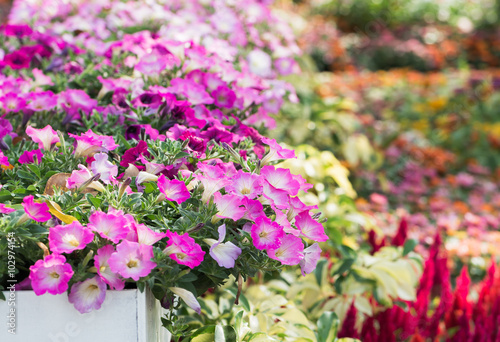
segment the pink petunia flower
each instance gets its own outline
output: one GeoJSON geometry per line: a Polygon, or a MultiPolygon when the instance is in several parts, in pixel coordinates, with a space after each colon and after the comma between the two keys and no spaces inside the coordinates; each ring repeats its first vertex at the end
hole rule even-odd
{"type": "Polygon", "coordinates": [[[36,149],[38,150],[28,151],[24,151],[19,158],[18,161],[21,164],[30,164],[35,162],[35,159],[38,164],[40,164],[41,163],[43,155],[44,155],[41,150],[42,149],[36,149]]]}
{"type": "Polygon", "coordinates": [[[116,243],[125,238],[126,238],[130,230],[129,223],[121,211],[110,211],[109,209],[107,214],[101,211],[96,211],[90,215],[89,220],[88,228],[98,233],[102,237],[116,243]]]}
{"type": "Polygon", "coordinates": [[[8,93],[0,98],[0,103],[6,113],[14,112],[18,112],[22,110],[26,107],[26,101],[21,97],[14,93],[8,93]]]}
{"type": "Polygon", "coordinates": [[[64,256],[56,254],[51,254],[42,259],[38,260],[34,265],[30,266],[30,274],[29,276],[33,290],[37,296],[39,296],[47,292],[53,295],[64,293],[68,288],[68,283],[74,273],[72,269],[71,265],[67,264],[64,256]]]}
{"type": "Polygon", "coordinates": [[[32,110],[36,112],[49,110],[54,109],[57,105],[57,95],[50,91],[44,91],[46,92],[31,93],[30,92],[26,98],[29,102],[27,108],[32,110]]]}
{"type": "Polygon", "coordinates": [[[302,235],[309,239],[320,242],[325,241],[329,239],[325,233],[323,225],[313,219],[307,211],[304,211],[296,216],[295,221],[296,226],[300,229],[302,235]]]}
{"type": "Polygon", "coordinates": [[[277,260],[281,262],[285,265],[295,265],[299,264],[304,257],[303,250],[304,252],[304,246],[302,240],[294,235],[289,234],[281,239],[281,245],[277,248],[271,248],[267,250],[268,256],[272,259],[277,260]]]}
{"type": "Polygon", "coordinates": [[[233,90],[226,86],[220,86],[211,92],[211,95],[214,99],[214,104],[217,106],[225,108],[232,108],[234,104],[236,99],[236,95],[233,90]]]}
{"type": "Polygon", "coordinates": [[[16,211],[16,209],[7,207],[5,204],[1,203],[0,204],[0,213],[3,214],[9,214],[15,211],[16,211]]]}
{"type": "Polygon", "coordinates": [[[76,309],[81,313],[86,313],[90,312],[95,309],[96,310],[100,309],[101,306],[104,301],[106,293],[106,284],[99,276],[95,276],[92,278],[88,278],[82,282],[78,282],[72,285],[70,293],[68,297],[69,302],[73,304],[76,309]]]}
{"type": "Polygon", "coordinates": [[[255,221],[258,217],[265,216],[263,205],[258,200],[254,200],[246,198],[244,198],[242,204],[244,206],[245,210],[244,216],[241,218],[251,221],[255,221]]]}
{"type": "Polygon", "coordinates": [[[183,203],[185,201],[190,198],[190,194],[184,182],[176,179],[172,180],[167,179],[163,174],[158,177],[158,186],[161,193],[164,194],[166,199],[170,201],[173,201],[179,204],[183,203]]]}
{"type": "Polygon", "coordinates": [[[97,270],[98,275],[102,278],[104,282],[108,284],[112,289],[118,290],[122,290],[125,285],[125,281],[116,273],[111,271],[108,261],[110,257],[115,251],[114,247],[111,245],[106,245],[97,250],[97,254],[94,258],[94,264],[97,270]]]}
{"type": "Polygon", "coordinates": [[[116,177],[118,173],[118,167],[110,162],[106,153],[98,153],[94,155],[94,160],[91,164],[91,169],[94,175],[100,173],[100,180],[105,184],[110,184],[112,177],[116,177]]]}
{"type": "Polygon", "coordinates": [[[239,170],[236,176],[232,177],[231,182],[232,183],[226,186],[226,190],[230,193],[249,198],[249,199],[253,199],[262,194],[262,186],[260,183],[260,176],[239,170]]]}
{"type": "Polygon", "coordinates": [[[30,126],[26,127],[26,134],[35,142],[39,144],[39,148],[46,151],[50,150],[52,144],[59,142],[60,140],[57,134],[50,125],[48,125],[42,129],[36,129],[30,126]]]}
{"type": "Polygon", "coordinates": [[[125,278],[131,278],[136,281],[138,281],[142,277],[149,275],[151,271],[156,265],[156,263],[150,260],[154,257],[153,251],[153,247],[151,246],[123,240],[117,247],[117,251],[110,256],[108,260],[109,266],[111,271],[120,275],[125,278]]]}
{"type": "Polygon", "coordinates": [[[96,134],[89,129],[86,133],[82,134],[79,136],[69,133],[68,135],[76,140],[75,155],[80,156],[87,156],[92,155],[98,152],[104,152],[111,151],[115,149],[119,146],[114,142],[114,138],[111,136],[104,136],[96,134]]]}
{"type": "Polygon", "coordinates": [[[209,239],[203,239],[210,247],[209,255],[217,262],[220,267],[231,268],[235,267],[235,260],[242,254],[242,250],[231,242],[227,242],[223,243],[226,235],[226,227],[223,223],[218,229],[219,235],[219,240],[209,239]]]}
{"type": "Polygon", "coordinates": [[[24,197],[22,205],[24,209],[26,214],[32,219],[38,222],[45,222],[51,219],[51,215],[47,203],[35,203],[33,195],[24,197]]]}
{"type": "Polygon", "coordinates": [[[26,68],[29,68],[31,60],[31,57],[24,51],[20,51],[18,50],[5,55],[3,59],[3,63],[8,66],[15,70],[26,68]]]}
{"type": "Polygon", "coordinates": [[[219,192],[214,193],[214,203],[216,204],[218,211],[216,216],[220,218],[229,218],[236,221],[243,217],[246,210],[242,207],[243,201],[241,197],[234,195],[223,195],[219,192]]]}
{"type": "Polygon", "coordinates": [[[76,250],[80,250],[85,248],[87,244],[93,241],[94,235],[91,230],[81,225],[78,221],[75,221],[67,225],[60,225],[50,228],[49,233],[49,245],[52,252],[57,253],[70,253],[76,250]]]}
{"type": "Polygon", "coordinates": [[[180,264],[188,266],[192,269],[197,266],[200,265],[204,258],[205,253],[198,244],[196,244],[195,240],[186,233],[180,235],[176,232],[171,232],[167,230],[167,236],[169,239],[167,243],[167,246],[163,252],[163,253],[171,258],[180,264]]]}
{"type": "Polygon", "coordinates": [[[10,165],[8,157],[5,156],[1,150],[0,152],[0,166],[6,166],[8,167],[10,165]]]}
{"type": "Polygon", "coordinates": [[[137,242],[140,244],[152,245],[157,242],[163,238],[167,236],[167,234],[166,233],[156,232],[151,229],[145,225],[143,224],[133,224],[133,230],[134,228],[137,234],[137,242]]]}
{"type": "Polygon", "coordinates": [[[281,240],[285,235],[282,227],[265,216],[261,216],[255,220],[255,224],[251,226],[251,236],[255,247],[260,250],[277,248],[281,245],[281,240]]]}
{"type": "Polygon", "coordinates": [[[203,187],[202,199],[201,199],[203,203],[208,203],[211,197],[218,191],[231,183],[229,179],[222,177],[218,178],[214,177],[215,178],[198,175],[197,174],[196,179],[202,183],[203,187]]]}
{"type": "Polygon", "coordinates": [[[303,251],[304,257],[299,263],[299,264],[301,268],[301,272],[303,276],[314,271],[321,256],[321,249],[317,243],[314,243],[314,244],[308,247],[303,251]]]}
{"type": "Polygon", "coordinates": [[[293,150],[286,149],[280,146],[274,139],[266,138],[262,138],[262,142],[270,147],[269,152],[264,157],[261,161],[262,165],[267,165],[271,162],[278,160],[285,159],[289,159],[296,158],[295,153],[293,150]]]}
{"type": "Polygon", "coordinates": [[[261,174],[266,181],[276,189],[286,191],[289,195],[293,196],[297,195],[300,188],[299,182],[294,179],[291,174],[289,169],[277,168],[268,165],[261,168],[261,174]]]}

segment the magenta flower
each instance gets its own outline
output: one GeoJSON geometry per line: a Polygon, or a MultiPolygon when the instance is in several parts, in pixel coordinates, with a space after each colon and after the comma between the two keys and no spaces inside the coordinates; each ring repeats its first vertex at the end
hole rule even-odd
{"type": "Polygon", "coordinates": [[[226,225],[222,225],[218,228],[219,236],[219,240],[209,239],[203,239],[210,247],[209,255],[217,262],[220,267],[233,268],[236,260],[242,252],[242,250],[231,242],[227,242],[223,243],[226,235],[226,225]]]}
{"type": "Polygon", "coordinates": [[[30,164],[35,162],[35,161],[39,164],[41,163],[43,155],[42,151],[39,149],[31,151],[24,151],[19,158],[18,161],[21,164],[30,164]]]}
{"type": "Polygon", "coordinates": [[[150,53],[143,56],[135,66],[135,70],[136,70],[144,74],[149,76],[158,75],[166,68],[167,64],[167,60],[162,56],[158,53],[150,53]]]}
{"type": "Polygon", "coordinates": [[[163,253],[171,258],[180,264],[188,266],[192,269],[197,266],[200,265],[204,258],[205,253],[198,244],[196,244],[194,239],[190,237],[187,233],[180,235],[176,232],[171,232],[167,230],[166,234],[169,239],[167,243],[167,246],[163,252],[163,253]]]}
{"type": "Polygon", "coordinates": [[[261,250],[266,249],[272,249],[277,248],[281,245],[281,240],[285,235],[282,227],[265,216],[260,216],[262,217],[257,218],[254,225],[251,226],[251,235],[253,243],[256,248],[261,250]]]}
{"type": "Polygon", "coordinates": [[[85,248],[87,244],[93,241],[94,235],[91,230],[81,225],[78,221],[75,221],[67,225],[60,225],[50,228],[49,233],[49,245],[52,252],[57,253],[70,253],[76,250],[80,250],[85,248]]]}
{"type": "Polygon", "coordinates": [[[97,107],[98,101],[90,98],[88,94],[85,91],[77,89],[69,89],[60,93],[59,98],[59,102],[62,108],[70,114],[75,115],[79,114],[80,109],[85,113],[90,114],[93,109],[97,107]]]}
{"type": "Polygon", "coordinates": [[[44,91],[46,92],[30,93],[27,98],[28,102],[27,108],[32,110],[36,112],[49,110],[55,108],[57,105],[57,95],[50,91],[44,91]]]}
{"type": "Polygon", "coordinates": [[[234,195],[223,195],[219,192],[214,193],[214,203],[216,204],[218,211],[216,216],[220,218],[229,218],[236,221],[243,217],[246,210],[241,205],[243,204],[243,200],[241,197],[234,195]]]}
{"type": "Polygon", "coordinates": [[[57,134],[50,125],[48,125],[42,129],[36,129],[30,126],[26,127],[26,134],[35,142],[39,144],[39,148],[49,152],[52,144],[60,141],[60,140],[57,134]]]}
{"type": "Polygon", "coordinates": [[[180,204],[190,198],[190,194],[184,182],[176,179],[172,180],[167,179],[163,174],[158,177],[158,186],[161,193],[164,194],[166,199],[180,204]]]}
{"type": "Polygon", "coordinates": [[[31,58],[26,52],[22,51],[15,51],[13,52],[5,55],[3,61],[4,64],[11,67],[12,69],[16,70],[18,69],[29,68],[31,60],[31,58]]]}
{"type": "Polygon", "coordinates": [[[156,265],[156,263],[150,260],[154,257],[153,251],[153,247],[151,246],[123,240],[117,247],[117,251],[110,256],[108,260],[109,266],[111,271],[120,275],[125,278],[131,278],[136,281],[143,277],[147,276],[156,265]]]}
{"type": "Polygon", "coordinates": [[[118,290],[122,290],[125,285],[124,281],[118,274],[111,271],[108,261],[110,257],[115,251],[114,247],[111,245],[106,245],[97,250],[97,254],[94,258],[94,264],[97,270],[98,275],[102,278],[104,282],[108,284],[112,289],[118,290]]]}
{"type": "Polygon", "coordinates": [[[104,281],[98,276],[94,276],[93,278],[89,278],[81,282],[74,283],[71,288],[69,296],[68,294],[68,299],[81,314],[90,312],[95,309],[96,310],[100,309],[101,306],[104,301],[106,293],[106,285],[104,281]]]}
{"type": "Polygon", "coordinates": [[[111,136],[104,136],[93,133],[90,129],[85,133],[79,136],[69,133],[68,134],[69,136],[74,138],[76,141],[75,155],[80,156],[88,156],[98,152],[104,152],[111,151],[115,149],[119,146],[114,142],[114,138],[111,136]]]}
{"type": "Polygon", "coordinates": [[[262,181],[263,191],[263,198],[264,198],[270,201],[264,201],[263,204],[268,204],[273,205],[279,209],[287,209],[289,206],[290,195],[284,190],[277,189],[271,185],[266,181],[262,181]]]}
{"type": "Polygon", "coordinates": [[[123,239],[129,234],[130,228],[129,223],[121,211],[112,211],[112,213],[109,209],[107,214],[101,211],[96,211],[89,217],[89,221],[88,228],[98,233],[102,237],[116,243],[123,239]]]}
{"type": "Polygon", "coordinates": [[[3,108],[6,113],[14,112],[18,112],[22,110],[26,107],[26,101],[21,97],[17,96],[17,94],[13,93],[8,93],[0,98],[0,104],[1,102],[3,108]]]}
{"type": "Polygon", "coordinates": [[[50,214],[48,205],[45,203],[34,203],[34,197],[32,195],[24,197],[22,205],[24,209],[26,214],[32,219],[38,222],[45,222],[51,219],[51,214],[50,214]]]}
{"type": "Polygon", "coordinates": [[[233,90],[226,86],[219,86],[213,91],[212,91],[211,95],[214,99],[214,104],[217,106],[225,108],[232,108],[234,104],[236,99],[236,95],[233,90]]]}
{"type": "Polygon", "coordinates": [[[299,182],[295,180],[288,169],[278,168],[272,166],[266,165],[261,170],[261,174],[267,182],[271,185],[276,189],[286,191],[289,195],[293,196],[297,195],[300,188],[299,182]]]}
{"type": "Polygon", "coordinates": [[[246,197],[250,199],[253,199],[262,194],[262,186],[260,183],[260,176],[239,170],[236,176],[231,179],[232,183],[226,186],[226,191],[237,195],[246,197]]]}
{"type": "Polygon", "coordinates": [[[33,31],[30,26],[26,25],[14,25],[8,24],[3,26],[4,34],[7,36],[14,36],[20,38],[26,36],[30,36],[33,32],[33,31]]]}
{"type": "Polygon", "coordinates": [[[289,159],[296,158],[295,153],[293,150],[286,149],[282,147],[273,139],[266,138],[262,138],[262,142],[270,147],[269,151],[262,160],[262,165],[267,165],[271,162],[278,160],[285,159],[289,159]]]}
{"type": "Polygon", "coordinates": [[[321,256],[321,249],[317,243],[314,243],[314,244],[308,247],[303,251],[304,257],[299,263],[299,264],[301,268],[301,272],[303,276],[314,271],[321,256]]]}
{"type": "Polygon", "coordinates": [[[329,239],[325,233],[323,225],[313,219],[307,211],[304,211],[296,216],[296,220],[295,222],[296,226],[300,229],[302,235],[309,239],[320,242],[325,241],[329,239]]]}
{"type": "Polygon", "coordinates": [[[1,203],[0,204],[0,213],[3,214],[9,214],[15,211],[16,211],[16,209],[7,207],[5,204],[1,203]]]}
{"type": "Polygon", "coordinates": [[[1,150],[0,151],[0,166],[6,166],[8,167],[10,165],[8,157],[5,156],[1,150]]]}
{"type": "Polygon", "coordinates": [[[38,260],[35,264],[30,267],[30,274],[29,276],[33,290],[37,296],[41,295],[47,292],[53,295],[64,293],[68,288],[68,283],[74,273],[72,269],[71,265],[67,264],[64,256],[56,254],[51,254],[42,259],[38,260]]]}
{"type": "Polygon", "coordinates": [[[112,177],[116,177],[118,173],[118,167],[110,162],[106,153],[98,153],[94,155],[94,160],[91,164],[91,169],[94,175],[100,173],[100,180],[105,184],[110,184],[112,177]]]}
{"type": "Polygon", "coordinates": [[[263,205],[258,200],[254,200],[246,198],[244,198],[242,204],[244,206],[245,210],[244,216],[241,218],[251,221],[255,221],[258,217],[265,216],[263,205]]]}
{"type": "Polygon", "coordinates": [[[268,256],[272,259],[277,260],[281,262],[285,265],[295,265],[299,264],[304,257],[303,250],[304,252],[304,246],[302,240],[294,235],[288,234],[281,241],[281,245],[277,248],[272,248],[268,249],[268,256]]]}

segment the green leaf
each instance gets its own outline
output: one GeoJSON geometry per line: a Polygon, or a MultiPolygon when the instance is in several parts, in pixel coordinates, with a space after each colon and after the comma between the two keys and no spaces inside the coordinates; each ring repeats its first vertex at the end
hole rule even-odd
{"type": "Polygon", "coordinates": [[[238,335],[240,335],[239,332],[240,332],[243,321],[243,316],[244,312],[245,311],[241,310],[235,315],[235,329],[238,335]]]}
{"type": "Polygon", "coordinates": [[[339,274],[343,274],[347,271],[350,270],[356,259],[353,259],[349,258],[351,259],[346,259],[342,261],[340,266],[338,268],[333,274],[334,275],[339,274]]]}
{"type": "Polygon", "coordinates": [[[405,256],[410,253],[410,252],[414,250],[414,249],[418,243],[418,241],[414,239],[410,239],[406,241],[403,248],[403,256],[405,256]]]}
{"type": "Polygon", "coordinates": [[[214,325],[211,325],[200,328],[193,333],[191,341],[194,342],[213,342],[215,338],[215,330],[216,326],[214,325]]]}
{"type": "Polygon", "coordinates": [[[326,311],[320,317],[317,323],[318,330],[317,335],[317,342],[328,342],[332,341],[336,338],[339,321],[337,316],[334,312],[326,311]]]}
{"type": "Polygon", "coordinates": [[[36,164],[25,164],[32,172],[36,174],[38,178],[41,178],[41,174],[39,168],[36,164]]]}
{"type": "Polygon", "coordinates": [[[214,337],[214,341],[217,342],[236,342],[236,334],[234,329],[230,326],[225,326],[217,325],[215,329],[214,337]]]}
{"type": "Polygon", "coordinates": [[[314,269],[314,273],[317,283],[317,284],[321,286],[322,282],[324,269],[327,262],[327,260],[325,259],[321,259],[317,264],[317,266],[315,270],[314,269]]]}
{"type": "Polygon", "coordinates": [[[30,173],[26,171],[22,170],[18,170],[17,175],[21,178],[29,180],[36,181],[36,178],[30,173]]]}

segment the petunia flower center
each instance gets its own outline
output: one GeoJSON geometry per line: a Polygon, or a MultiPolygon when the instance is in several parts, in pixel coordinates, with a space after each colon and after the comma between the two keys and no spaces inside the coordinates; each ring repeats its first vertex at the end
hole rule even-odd
{"type": "Polygon", "coordinates": [[[132,268],[137,267],[138,263],[137,260],[133,260],[135,259],[131,260],[127,263],[127,267],[130,268],[132,268]]]}
{"type": "Polygon", "coordinates": [[[55,279],[57,279],[61,276],[56,272],[52,272],[51,274],[50,272],[50,276],[55,279]]]}
{"type": "Polygon", "coordinates": [[[241,194],[245,195],[246,194],[250,194],[251,192],[252,191],[248,188],[246,187],[241,190],[241,194]]]}
{"type": "Polygon", "coordinates": [[[62,240],[66,243],[74,247],[78,247],[80,243],[79,242],[74,235],[70,234],[66,234],[63,238],[62,240]]]}

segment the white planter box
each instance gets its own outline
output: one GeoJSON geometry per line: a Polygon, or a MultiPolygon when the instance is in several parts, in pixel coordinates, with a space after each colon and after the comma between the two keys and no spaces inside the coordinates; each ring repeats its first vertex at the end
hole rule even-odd
{"type": "Polygon", "coordinates": [[[9,291],[3,291],[7,301],[0,301],[0,315],[5,323],[0,325],[0,342],[26,342],[36,341],[45,342],[166,342],[170,341],[170,333],[162,327],[160,319],[164,311],[149,290],[142,293],[136,290],[107,291],[105,300],[100,309],[86,314],[79,313],[68,300],[67,294],[55,295],[45,294],[37,297],[32,291],[15,291],[15,305],[9,306],[9,291]],[[15,308],[15,334],[9,333],[9,316],[11,308],[15,308]]]}

